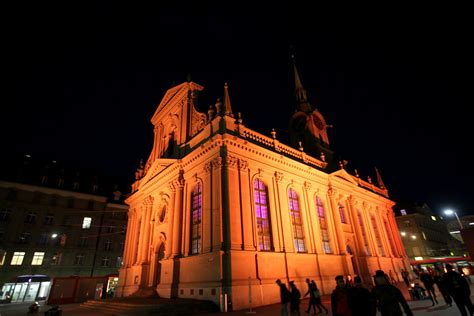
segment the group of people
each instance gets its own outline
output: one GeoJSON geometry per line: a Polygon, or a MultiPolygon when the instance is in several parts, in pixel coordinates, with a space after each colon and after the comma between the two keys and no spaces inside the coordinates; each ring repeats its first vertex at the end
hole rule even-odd
{"type": "MultiPolygon", "coordinates": [[[[407,303],[400,290],[390,282],[389,277],[381,270],[376,272],[374,279],[376,285],[371,292],[363,287],[361,278],[357,276],[350,282],[341,275],[335,277],[336,287],[331,295],[332,314],[335,316],[354,316],[361,315],[372,316],[376,315],[376,308],[380,310],[382,316],[395,316],[402,315],[400,304],[408,316],[413,315],[407,303]]],[[[290,290],[279,279],[276,282],[280,288],[281,304],[281,315],[284,316],[288,315],[288,305],[292,315],[300,315],[300,303],[301,295],[293,281],[290,281],[290,290]]],[[[323,309],[327,315],[329,310],[322,303],[321,298],[321,294],[314,280],[305,279],[309,289],[304,296],[310,295],[309,305],[306,311],[308,313],[312,310],[315,315],[318,307],[318,313],[322,313],[323,309]]]]}
{"type": "MultiPolygon", "coordinates": [[[[375,272],[374,280],[375,286],[370,290],[363,286],[361,278],[357,275],[352,281],[339,274],[335,279],[336,286],[331,295],[331,307],[333,316],[355,316],[360,315],[375,316],[378,309],[382,316],[403,316],[402,309],[407,316],[414,315],[402,293],[391,281],[389,276],[382,269],[375,272]]],[[[462,275],[454,270],[452,265],[446,264],[446,274],[436,270],[432,274],[423,272],[418,275],[420,280],[423,284],[424,288],[416,282],[412,292],[418,288],[423,292],[422,296],[427,297],[432,300],[432,306],[438,303],[434,286],[436,284],[447,305],[452,306],[453,300],[458,307],[462,316],[474,315],[474,309],[470,297],[470,288],[468,283],[462,275]]],[[[281,316],[287,316],[291,311],[291,315],[300,315],[300,301],[302,296],[293,281],[289,281],[289,290],[281,280],[275,281],[280,288],[281,304],[281,316]]],[[[315,281],[306,279],[307,290],[303,297],[310,296],[309,304],[306,312],[316,314],[324,311],[328,315],[328,309],[322,304],[320,292],[315,281]]],[[[402,277],[409,288],[408,273],[403,269],[402,277]]]]}
{"type": "MultiPolygon", "coordinates": [[[[288,307],[290,307],[291,315],[300,315],[300,306],[301,294],[300,292],[294,283],[294,281],[289,281],[290,289],[287,288],[285,284],[279,279],[276,282],[280,289],[280,296],[282,305],[281,308],[281,315],[288,316],[288,307]]],[[[306,279],[307,287],[308,287],[307,292],[302,296],[305,297],[309,295],[309,305],[306,311],[308,314],[313,308],[313,313],[316,314],[316,306],[321,314],[323,309],[328,315],[328,310],[322,303],[321,298],[321,294],[319,290],[315,281],[313,280],[306,279]]]]}
{"type": "Polygon", "coordinates": [[[448,306],[452,306],[453,299],[463,316],[474,315],[474,308],[470,299],[470,287],[468,282],[460,273],[456,272],[452,265],[446,264],[446,270],[447,272],[443,274],[441,270],[434,270],[432,274],[424,271],[418,274],[420,280],[423,284],[424,288],[417,283],[415,285],[413,290],[415,295],[415,299],[419,298],[419,291],[423,295],[429,298],[432,302],[432,306],[439,303],[438,302],[434,285],[436,284],[441,295],[448,306]]]}

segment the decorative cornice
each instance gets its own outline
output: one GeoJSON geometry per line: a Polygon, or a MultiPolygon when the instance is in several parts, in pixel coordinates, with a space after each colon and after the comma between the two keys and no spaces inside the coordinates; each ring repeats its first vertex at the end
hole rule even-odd
{"type": "Polygon", "coordinates": [[[275,179],[277,183],[281,183],[283,179],[284,176],[283,173],[276,171],[274,174],[275,179]]]}
{"type": "Polygon", "coordinates": [[[147,196],[143,201],[143,205],[149,206],[153,205],[154,199],[151,195],[147,196]]]}
{"type": "Polygon", "coordinates": [[[239,170],[244,171],[246,171],[248,168],[248,162],[245,160],[239,159],[238,162],[238,166],[239,170]]]}

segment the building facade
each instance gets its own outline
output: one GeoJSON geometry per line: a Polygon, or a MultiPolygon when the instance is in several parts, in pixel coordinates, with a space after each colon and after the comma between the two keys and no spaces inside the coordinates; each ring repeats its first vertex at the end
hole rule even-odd
{"type": "MultiPolygon", "coordinates": [[[[0,181],[0,300],[9,302],[30,301],[47,298],[53,279],[57,277],[80,276],[95,276],[118,275],[118,269],[121,265],[127,219],[127,207],[123,202],[121,192],[117,191],[110,196],[103,195],[96,182],[89,182],[87,188],[82,181],[69,182],[65,176],[53,180],[51,172],[45,179],[45,173],[39,172],[34,174],[37,181],[28,181],[22,176],[22,182],[0,181]]],[[[21,168],[22,173],[26,170],[21,168]]]]}
{"type": "Polygon", "coordinates": [[[193,82],[186,82],[168,90],[151,120],[154,127],[153,149],[146,163],[137,171],[131,194],[125,202],[130,206],[123,265],[120,271],[118,296],[149,295],[156,291],[160,296],[214,300],[218,304],[225,295],[235,310],[279,302],[279,290],[275,283],[276,278],[286,282],[292,280],[302,289],[306,278],[314,279],[324,294],[332,292],[335,275],[359,275],[368,283],[376,270],[382,269],[400,279],[400,271],[409,267],[395,220],[387,190],[379,180],[379,186],[348,173],[342,164],[334,162],[327,135],[325,118],[309,104],[295,68],[297,111],[290,121],[291,142],[296,148],[280,143],[274,130],[269,137],[256,132],[245,126],[241,118],[233,116],[227,86],[225,84],[223,100],[210,107],[208,113],[200,113],[196,108],[197,93],[204,88],[193,82]]]}
{"type": "Polygon", "coordinates": [[[428,205],[424,203],[414,203],[402,208],[396,212],[396,220],[406,252],[412,264],[416,264],[416,261],[419,261],[452,256],[463,256],[464,250],[460,242],[454,238],[448,231],[446,222],[439,216],[432,212],[428,205]]]}

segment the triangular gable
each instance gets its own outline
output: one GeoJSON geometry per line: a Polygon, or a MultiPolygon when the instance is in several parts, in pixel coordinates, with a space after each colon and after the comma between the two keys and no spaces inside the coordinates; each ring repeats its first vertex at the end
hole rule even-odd
{"type": "Polygon", "coordinates": [[[172,164],[178,160],[176,159],[167,159],[159,158],[161,159],[156,159],[151,166],[144,177],[140,181],[140,188],[154,177],[172,164]]]}
{"type": "Polygon", "coordinates": [[[178,96],[183,95],[190,89],[191,90],[196,90],[200,91],[204,89],[205,88],[193,82],[185,82],[172,88],[168,90],[160,103],[157,108],[151,120],[153,122],[155,117],[173,98],[178,96]]]}
{"type": "Polygon", "coordinates": [[[334,176],[340,178],[341,178],[357,186],[358,184],[359,183],[355,180],[353,176],[343,169],[340,169],[330,174],[330,177],[334,176]]]}

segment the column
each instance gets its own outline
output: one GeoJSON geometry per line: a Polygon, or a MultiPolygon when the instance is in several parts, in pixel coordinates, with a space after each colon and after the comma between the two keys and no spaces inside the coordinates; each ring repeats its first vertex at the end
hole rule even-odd
{"type": "Polygon", "coordinates": [[[137,230],[138,244],[138,253],[136,263],[139,264],[142,262],[143,254],[142,252],[144,240],[143,236],[145,229],[144,229],[146,213],[146,208],[147,207],[143,206],[140,208],[140,212],[139,219],[140,217],[139,224],[139,229],[137,230]]]}
{"type": "MultiPolygon", "coordinates": [[[[174,224],[173,226],[174,221],[175,211],[176,195],[176,191],[174,187],[172,182],[168,183],[168,187],[171,192],[171,196],[168,204],[167,207],[169,207],[169,221],[170,225],[168,225],[168,232],[167,236],[173,236],[174,224]]],[[[172,253],[172,249],[169,248],[171,247],[165,247],[165,258],[169,258],[170,257],[172,253]]],[[[158,251],[158,249],[155,250],[158,251]]]]}
{"type": "Polygon", "coordinates": [[[344,254],[345,252],[344,233],[343,235],[342,225],[339,213],[338,212],[338,204],[336,200],[335,201],[336,196],[336,192],[334,189],[330,188],[328,190],[328,194],[330,202],[330,206],[332,211],[331,213],[333,218],[333,224],[335,228],[337,240],[338,250],[338,254],[344,254]]]}
{"type": "Polygon", "coordinates": [[[173,257],[180,257],[181,255],[182,225],[183,211],[183,199],[184,179],[181,174],[179,178],[175,183],[176,193],[176,198],[174,210],[173,226],[172,249],[171,253],[173,257]]]}
{"type": "Polygon", "coordinates": [[[150,239],[151,221],[151,217],[153,198],[150,197],[150,199],[151,200],[147,201],[147,204],[145,208],[145,212],[144,231],[142,254],[143,252],[141,264],[148,264],[149,262],[149,257],[150,239]]]}

